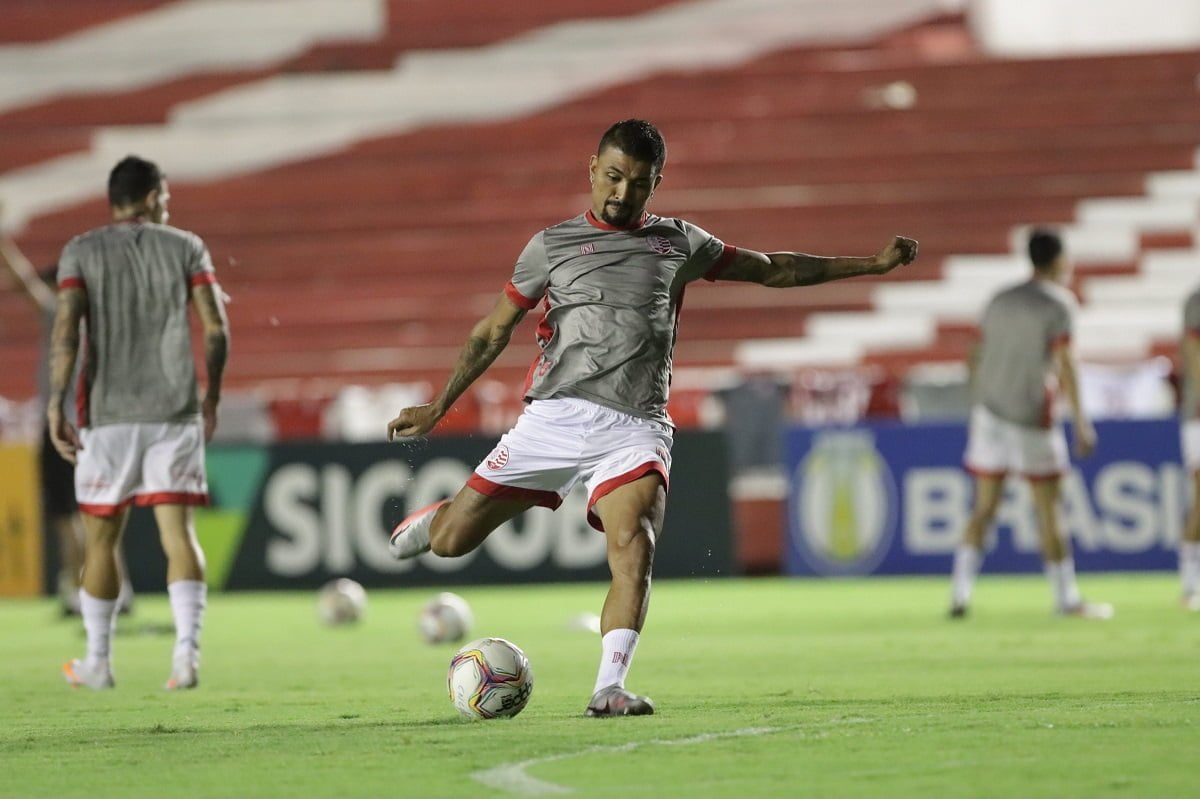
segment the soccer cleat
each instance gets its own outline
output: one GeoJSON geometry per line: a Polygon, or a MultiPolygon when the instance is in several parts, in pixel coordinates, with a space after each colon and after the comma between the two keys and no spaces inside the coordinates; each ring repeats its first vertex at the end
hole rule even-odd
{"type": "Polygon", "coordinates": [[[955,603],[951,607],[948,613],[948,618],[953,619],[964,619],[968,614],[968,605],[955,603]]]}
{"type": "Polygon", "coordinates": [[[62,665],[62,672],[65,679],[72,687],[85,686],[94,690],[101,690],[113,688],[115,683],[112,676],[111,669],[107,664],[103,666],[90,666],[86,660],[74,659],[62,665]]]}
{"type": "Polygon", "coordinates": [[[163,690],[172,691],[185,690],[197,687],[199,682],[197,667],[192,663],[176,663],[173,668],[172,673],[165,685],[163,690]]]}
{"type": "Polygon", "coordinates": [[[1114,616],[1115,611],[1111,603],[1082,601],[1077,604],[1058,611],[1057,615],[1096,620],[1108,620],[1114,616]]]}
{"type": "Polygon", "coordinates": [[[430,550],[430,539],[429,534],[433,516],[437,509],[449,502],[449,500],[441,500],[418,510],[408,516],[394,528],[389,541],[389,550],[393,557],[398,560],[413,558],[430,550]]]}
{"type": "Polygon", "coordinates": [[[591,699],[585,713],[586,717],[608,717],[642,715],[650,715],[654,713],[654,706],[651,700],[647,697],[634,694],[617,685],[612,685],[601,689],[594,694],[591,699]]]}

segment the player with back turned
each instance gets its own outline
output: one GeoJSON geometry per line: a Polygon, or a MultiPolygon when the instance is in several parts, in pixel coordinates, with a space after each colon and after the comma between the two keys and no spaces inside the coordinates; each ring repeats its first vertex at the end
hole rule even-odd
{"type": "Polygon", "coordinates": [[[198,682],[200,632],[206,603],[205,563],[195,535],[192,507],[207,502],[204,449],[215,428],[228,342],[228,326],[211,259],[202,241],[193,234],[167,225],[169,192],[165,177],[154,163],[130,155],[114,166],[107,183],[112,222],[81,235],[66,244],[58,265],[59,296],[51,343],[51,388],[47,416],[53,444],[63,457],[76,464],[75,489],[86,532],[80,603],[87,639],[87,656],[64,664],[63,673],[69,683],[99,689],[112,687],[111,641],[120,576],[115,555],[132,505],[152,506],[167,561],[167,587],[177,633],[168,690],[193,688],[198,682]],[[80,322],[86,329],[78,430],[66,419],[63,408],[72,367],[80,350],[80,322]],[[190,337],[188,306],[193,304],[201,321],[208,381],[205,396],[200,399],[190,337]]]}
{"type": "Polygon", "coordinates": [[[657,128],[643,120],[625,120],[609,127],[590,159],[591,207],[585,213],[535,234],[518,258],[513,276],[489,313],[474,326],[450,378],[431,403],[403,409],[387,426],[388,439],[427,434],[506,346],[518,322],[544,300],[546,310],[536,332],[540,353],[528,374],[523,415],[453,498],[417,511],[398,525],[390,541],[394,556],[407,559],[429,551],[455,558],[476,549],[497,526],[534,506],[555,508],[578,481],[588,490],[588,521],[606,535],[611,584],[601,614],[602,652],[598,674],[586,712],[588,716],[646,715],[654,711],[650,700],[625,689],[626,676],[647,614],[654,551],[661,533],[670,471],[673,427],[666,410],[678,317],[686,284],[699,279],[743,281],[778,288],[809,285],[860,275],[883,274],[916,258],[917,242],[899,236],[871,257],[822,257],[789,252],[766,253],[732,247],[687,221],[652,215],[645,210],[662,179],[667,148],[657,128]]]}

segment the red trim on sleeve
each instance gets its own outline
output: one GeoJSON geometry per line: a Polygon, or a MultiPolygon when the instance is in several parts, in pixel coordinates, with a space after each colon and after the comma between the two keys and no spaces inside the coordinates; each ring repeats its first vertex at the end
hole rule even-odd
{"type": "Polygon", "coordinates": [[[731,245],[725,244],[723,252],[717,261],[703,276],[704,280],[714,281],[720,278],[721,274],[732,261],[737,252],[737,248],[731,245]]]}
{"type": "Polygon", "coordinates": [[[506,285],[504,289],[506,296],[517,306],[527,311],[533,309],[539,303],[539,298],[529,298],[524,296],[515,286],[510,280],[506,285]]]}
{"type": "Polygon", "coordinates": [[[58,282],[58,289],[81,288],[85,288],[84,280],[78,277],[67,277],[58,282]]]}
{"type": "Polygon", "coordinates": [[[1051,340],[1050,347],[1052,351],[1054,350],[1070,344],[1071,340],[1071,336],[1070,333],[1062,333],[1051,340]]]}
{"type": "Polygon", "coordinates": [[[216,284],[215,272],[204,271],[193,275],[189,279],[189,286],[193,286],[209,284],[216,284]]]}
{"type": "Polygon", "coordinates": [[[589,498],[587,516],[590,526],[599,531],[604,532],[603,523],[593,510],[594,505],[605,496],[620,487],[633,482],[651,473],[657,473],[663,482],[664,488],[669,490],[669,476],[664,465],[658,461],[648,461],[623,474],[606,480],[596,487],[589,498]]]}
{"type": "Polygon", "coordinates": [[[562,503],[562,499],[557,493],[550,491],[503,485],[491,481],[473,472],[467,481],[466,486],[484,495],[495,498],[529,502],[536,506],[557,509],[562,503]]]}

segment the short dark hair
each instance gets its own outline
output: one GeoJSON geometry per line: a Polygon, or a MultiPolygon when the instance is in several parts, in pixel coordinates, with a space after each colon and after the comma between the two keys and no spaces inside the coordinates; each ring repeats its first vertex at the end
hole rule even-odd
{"type": "Polygon", "coordinates": [[[110,173],[108,181],[108,197],[111,206],[117,208],[133,205],[145,199],[149,193],[161,187],[165,175],[154,162],[131,155],[119,161],[110,173]]]}
{"type": "Polygon", "coordinates": [[[1029,236],[1028,243],[1028,251],[1030,259],[1037,270],[1044,271],[1051,267],[1063,252],[1063,245],[1060,235],[1050,230],[1039,228],[1032,231],[1029,236]]]}
{"type": "Polygon", "coordinates": [[[609,148],[614,148],[637,160],[650,163],[655,173],[661,173],[666,157],[666,147],[664,139],[656,127],[650,122],[639,119],[627,119],[611,125],[601,137],[597,150],[597,156],[609,148]]]}

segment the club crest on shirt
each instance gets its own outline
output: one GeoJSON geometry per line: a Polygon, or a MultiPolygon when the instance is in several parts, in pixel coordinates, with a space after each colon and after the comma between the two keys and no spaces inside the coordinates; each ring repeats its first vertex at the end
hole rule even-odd
{"type": "Polygon", "coordinates": [[[500,444],[489,456],[485,462],[487,468],[494,471],[502,469],[509,462],[509,452],[506,446],[500,444]]]}
{"type": "Polygon", "coordinates": [[[670,240],[666,237],[654,235],[650,235],[645,238],[648,247],[655,253],[663,255],[671,254],[673,251],[673,246],[670,240]]]}
{"type": "Polygon", "coordinates": [[[591,242],[580,244],[580,253],[584,255],[589,255],[595,253],[595,244],[591,242]]]}

